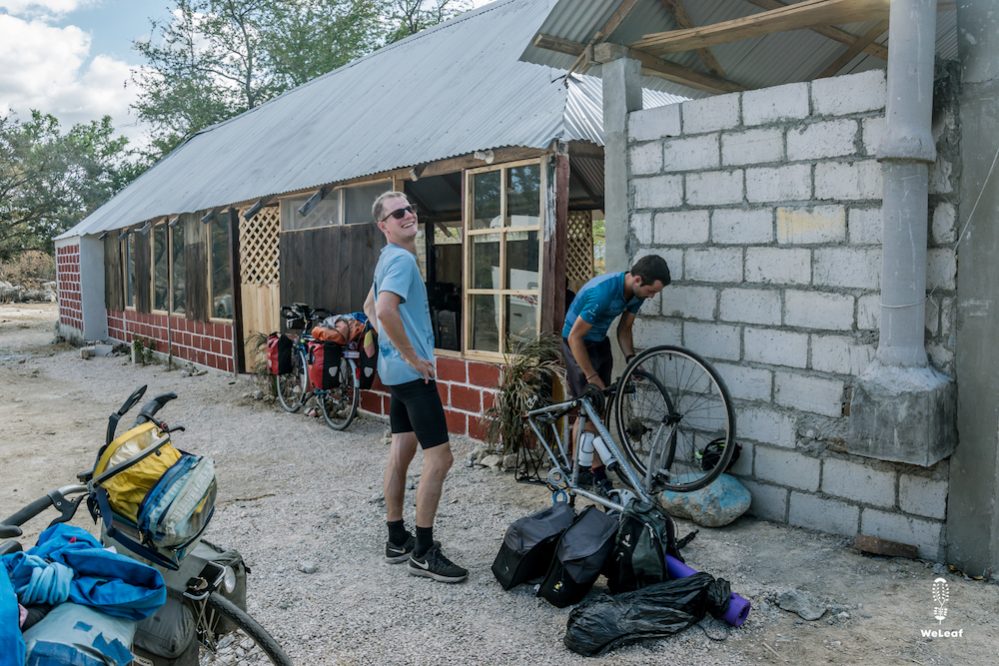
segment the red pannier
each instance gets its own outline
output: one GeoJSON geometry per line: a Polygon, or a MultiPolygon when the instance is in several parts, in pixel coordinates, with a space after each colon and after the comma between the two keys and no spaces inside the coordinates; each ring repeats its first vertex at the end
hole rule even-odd
{"type": "Polygon", "coordinates": [[[314,389],[328,390],[338,387],[340,382],[339,367],[342,354],[341,346],[331,342],[311,341],[308,344],[308,370],[310,383],[314,389]]]}
{"type": "Polygon", "coordinates": [[[292,358],[291,356],[293,344],[291,339],[287,336],[283,334],[272,333],[268,336],[267,347],[269,372],[272,374],[286,374],[292,372],[292,358]]]}

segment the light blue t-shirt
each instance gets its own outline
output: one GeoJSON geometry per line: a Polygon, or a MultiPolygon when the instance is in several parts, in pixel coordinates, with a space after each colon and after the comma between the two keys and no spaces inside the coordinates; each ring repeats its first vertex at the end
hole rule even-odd
{"type": "Polygon", "coordinates": [[[592,326],[584,337],[584,341],[601,342],[607,335],[607,330],[616,317],[626,310],[636,315],[645,300],[634,296],[626,302],[624,296],[625,272],[605,274],[592,278],[580,290],[572,302],[566,315],[562,332],[562,337],[567,338],[577,318],[581,318],[592,326]]]}
{"type": "MultiPolygon", "coordinates": [[[[399,310],[405,332],[418,356],[433,361],[434,340],[426,288],[419,270],[415,255],[400,246],[389,243],[382,249],[374,274],[374,292],[376,300],[381,292],[392,292],[401,298],[399,310]]],[[[402,358],[401,354],[390,341],[388,336],[383,333],[378,337],[379,342],[378,371],[382,383],[388,386],[401,384],[423,378],[420,374],[402,358]]],[[[382,322],[378,320],[378,330],[382,331],[382,322]]]]}

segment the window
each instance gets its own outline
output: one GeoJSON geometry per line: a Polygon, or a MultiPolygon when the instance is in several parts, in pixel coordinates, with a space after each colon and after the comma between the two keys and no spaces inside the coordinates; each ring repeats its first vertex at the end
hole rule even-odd
{"type": "Polygon", "coordinates": [[[467,253],[468,279],[466,293],[466,336],[468,351],[507,353],[512,342],[537,337],[540,322],[541,236],[544,184],[542,162],[469,171],[467,177],[468,206],[467,253]]]}
{"type": "Polygon", "coordinates": [[[340,190],[343,197],[344,224],[372,223],[371,209],[374,201],[380,194],[393,189],[393,181],[385,180],[345,187],[340,190]]]}
{"type": "Polygon", "coordinates": [[[233,319],[232,275],[230,259],[229,238],[229,215],[224,215],[214,220],[209,226],[210,260],[210,269],[211,317],[216,318],[233,319]]]}
{"type": "Polygon", "coordinates": [[[122,242],[122,247],[124,275],[124,285],[125,307],[135,307],[135,238],[132,232],[126,234],[125,238],[122,242]]]}
{"type": "Polygon", "coordinates": [[[185,237],[185,221],[181,220],[170,227],[171,275],[171,312],[182,314],[186,311],[186,288],[185,237]]]}
{"type": "Polygon", "coordinates": [[[152,246],[151,250],[153,275],[152,284],[152,310],[166,311],[168,307],[169,279],[168,226],[164,223],[153,226],[151,234],[152,238],[152,246]]]}
{"type": "Polygon", "coordinates": [[[328,192],[326,197],[316,203],[305,216],[298,211],[312,196],[306,196],[281,200],[280,218],[281,218],[281,231],[292,231],[308,229],[340,224],[340,191],[328,192]]]}

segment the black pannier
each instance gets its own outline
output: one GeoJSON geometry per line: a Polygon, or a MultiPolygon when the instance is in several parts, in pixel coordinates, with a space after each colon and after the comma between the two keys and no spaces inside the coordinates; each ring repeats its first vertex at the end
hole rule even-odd
{"type": "Polygon", "coordinates": [[[507,530],[501,547],[492,565],[492,571],[504,590],[508,590],[517,585],[545,575],[554,556],[555,549],[560,536],[572,523],[575,516],[574,508],[565,503],[558,503],[541,511],[514,521],[507,530]]]}
{"type": "Polygon", "coordinates": [[[586,595],[598,577],[613,546],[619,520],[591,506],[584,510],[562,535],[556,548],[556,552],[544,581],[539,588],[538,594],[559,608],[578,603],[586,595]]]}

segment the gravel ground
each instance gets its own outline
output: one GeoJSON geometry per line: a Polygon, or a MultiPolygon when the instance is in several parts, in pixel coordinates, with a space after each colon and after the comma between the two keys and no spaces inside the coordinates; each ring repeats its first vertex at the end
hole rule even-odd
{"type": "MultiPolygon", "coordinates": [[[[218,508],[206,538],[240,550],[252,570],[248,584],[250,613],[278,639],[297,664],[576,664],[583,660],[561,644],[569,609],[555,609],[525,586],[504,593],[488,570],[510,522],[544,507],[550,499],[542,487],[516,483],[510,475],[467,464],[472,447],[465,441],[453,442],[456,464],[445,486],[436,533],[449,557],[472,571],[466,584],[448,585],[408,575],[405,566],[382,562],[385,534],[380,472],[387,452],[384,422],[361,418],[345,433],[332,432],[318,419],[283,413],[272,404],[252,399],[253,380],[212,373],[192,377],[160,366],[134,367],[123,356],[82,360],[77,350],[46,345],[51,335],[51,310],[0,310],[0,456],[8,481],[0,491],[0,515],[6,515],[49,488],[73,481],[73,473],[90,465],[103,436],[106,416],[136,385],[149,384],[149,395],[175,390],[180,397],[162,413],[168,421],[188,427],[174,436],[178,447],[214,457],[219,475],[218,508]]],[[[587,663],[642,664],[854,663],[994,664],[999,654],[997,588],[927,562],[862,556],[848,549],[843,539],[745,518],[724,529],[704,529],[684,551],[691,565],[731,581],[734,590],[753,600],[754,608],[746,625],[737,631],[710,620],[673,637],[625,647],[587,663]],[[961,639],[922,639],[919,630],[939,628],[932,616],[931,582],[940,575],[951,585],[951,614],[942,629],[966,629],[961,639]],[[826,613],[812,623],[777,607],[778,595],[789,590],[808,594],[826,613]]],[[[407,497],[406,524],[412,525],[413,501],[407,497]]],[[[75,522],[89,527],[83,511],[75,522]]],[[[681,535],[693,526],[680,522],[681,535]]]]}

